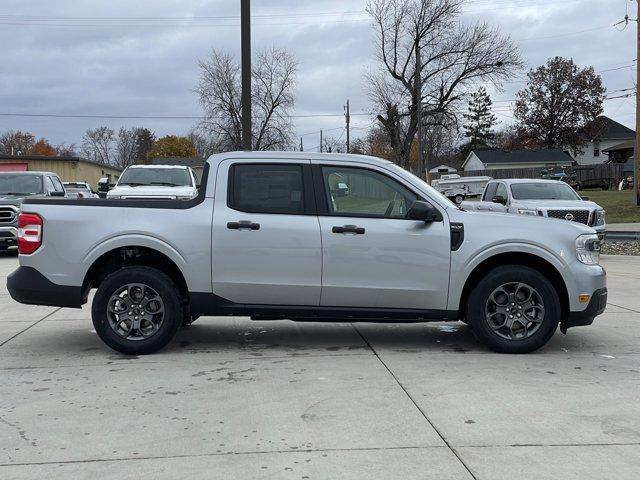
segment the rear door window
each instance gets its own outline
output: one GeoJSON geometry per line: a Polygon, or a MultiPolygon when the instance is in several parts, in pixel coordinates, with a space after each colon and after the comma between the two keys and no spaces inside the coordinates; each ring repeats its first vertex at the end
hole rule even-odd
{"type": "Polygon", "coordinates": [[[301,165],[291,164],[235,164],[231,169],[228,204],[230,208],[246,212],[279,214],[303,214],[305,210],[303,187],[303,170],[301,165]]]}

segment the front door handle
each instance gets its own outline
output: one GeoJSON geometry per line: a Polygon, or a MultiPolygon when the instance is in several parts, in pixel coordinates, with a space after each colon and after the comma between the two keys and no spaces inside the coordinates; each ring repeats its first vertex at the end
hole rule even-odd
{"type": "Polygon", "coordinates": [[[260,224],[251,222],[252,221],[240,221],[238,222],[229,222],[227,223],[227,227],[228,229],[239,230],[245,229],[250,230],[259,230],[260,228],[260,224]]]}
{"type": "Polygon", "coordinates": [[[352,233],[360,235],[365,234],[365,228],[361,227],[358,227],[354,225],[346,225],[342,226],[336,226],[332,227],[332,232],[335,233],[352,233]]]}

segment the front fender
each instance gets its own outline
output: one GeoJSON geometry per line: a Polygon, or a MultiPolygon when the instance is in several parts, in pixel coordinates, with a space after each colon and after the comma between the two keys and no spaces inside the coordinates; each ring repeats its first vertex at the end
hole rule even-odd
{"type": "Polygon", "coordinates": [[[568,252],[564,250],[553,252],[542,245],[531,242],[506,242],[504,243],[495,243],[487,247],[479,248],[472,252],[458,252],[461,254],[452,256],[448,303],[448,310],[459,310],[461,296],[468,279],[474,270],[485,261],[500,254],[511,253],[523,253],[533,255],[546,261],[558,271],[570,292],[573,281],[569,271],[568,252]]]}

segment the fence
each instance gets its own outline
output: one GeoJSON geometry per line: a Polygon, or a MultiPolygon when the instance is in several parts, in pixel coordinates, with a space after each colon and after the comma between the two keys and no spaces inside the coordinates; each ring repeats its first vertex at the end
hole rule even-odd
{"type": "MultiPolygon", "coordinates": [[[[624,164],[600,164],[596,165],[580,165],[566,168],[562,170],[557,169],[554,171],[563,171],[567,174],[575,177],[576,181],[581,182],[602,182],[603,185],[616,185],[624,176],[624,164]]],[[[461,176],[489,176],[495,179],[528,178],[542,178],[544,169],[549,172],[555,170],[550,167],[535,167],[533,168],[497,169],[485,170],[463,171],[456,172],[461,176]]],[[[432,175],[433,179],[440,178],[441,174],[437,173],[432,175]]]]}

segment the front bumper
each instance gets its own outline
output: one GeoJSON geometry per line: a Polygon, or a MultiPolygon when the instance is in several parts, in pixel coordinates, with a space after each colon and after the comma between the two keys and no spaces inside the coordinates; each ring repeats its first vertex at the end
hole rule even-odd
{"type": "Polygon", "coordinates": [[[17,246],[18,228],[11,226],[9,227],[0,227],[0,248],[3,248],[17,246]]]}
{"type": "Polygon", "coordinates": [[[62,307],[79,308],[86,302],[86,295],[83,295],[82,287],[57,285],[49,280],[37,270],[33,267],[21,266],[7,277],[7,288],[12,298],[19,303],[34,305],[41,305],[62,307]]]}
{"type": "Polygon", "coordinates": [[[570,312],[567,317],[561,323],[561,329],[562,333],[566,333],[566,330],[573,327],[591,325],[596,317],[604,312],[607,302],[607,288],[602,288],[595,291],[592,295],[586,309],[578,312],[570,312]]]}

